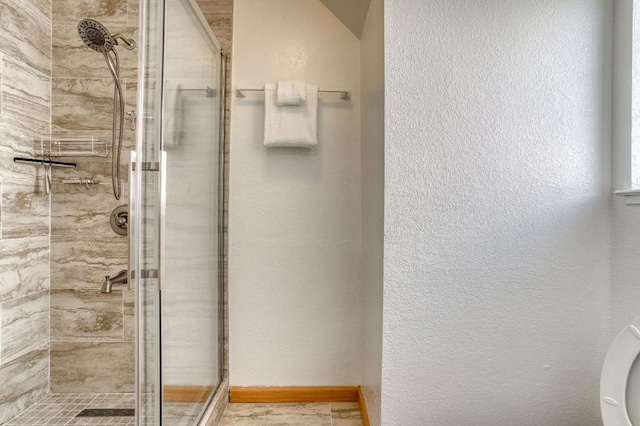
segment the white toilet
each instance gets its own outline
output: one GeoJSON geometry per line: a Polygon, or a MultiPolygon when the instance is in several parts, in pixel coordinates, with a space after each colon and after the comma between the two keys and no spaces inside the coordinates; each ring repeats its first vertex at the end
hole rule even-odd
{"type": "Polygon", "coordinates": [[[604,426],[640,426],[640,316],[623,329],[615,339],[606,356],[602,370],[600,384],[601,410],[604,426]]]}

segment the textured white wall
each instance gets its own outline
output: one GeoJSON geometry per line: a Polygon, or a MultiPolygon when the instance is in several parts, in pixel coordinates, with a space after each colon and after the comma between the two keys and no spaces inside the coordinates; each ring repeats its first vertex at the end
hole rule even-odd
{"type": "Polygon", "coordinates": [[[382,304],[384,225],[384,61],[383,4],[382,0],[372,0],[361,38],[361,79],[362,101],[362,296],[362,350],[361,381],[371,423],[375,426],[380,425],[380,407],[382,363],[382,304]]]}
{"type": "MultiPolygon", "coordinates": [[[[614,189],[630,189],[632,180],[632,168],[638,173],[638,165],[640,145],[640,82],[640,31],[632,31],[640,25],[640,8],[634,6],[635,0],[616,0],[615,5],[614,47],[613,110],[612,183],[614,189]],[[631,167],[630,159],[635,149],[635,166],[631,167]],[[632,62],[632,51],[637,56],[632,62]],[[632,139],[634,146],[632,150],[632,139]]],[[[638,261],[638,242],[640,238],[640,205],[626,205],[623,198],[613,197],[611,266],[612,272],[611,295],[611,332],[610,341],[628,323],[640,315],[640,265],[638,261]]]]}
{"type": "Polygon", "coordinates": [[[354,91],[352,102],[344,102],[334,95],[322,95],[319,107],[319,146],[312,149],[268,149],[263,146],[263,95],[250,94],[242,100],[234,97],[232,107],[231,137],[229,262],[230,286],[230,385],[350,385],[360,383],[360,241],[361,229],[360,206],[360,163],[359,40],[317,0],[236,0],[234,4],[234,47],[233,86],[254,88],[279,79],[296,78],[319,84],[321,88],[345,88],[354,91]]]}
{"type": "Polygon", "coordinates": [[[385,1],[386,95],[384,316],[382,406],[382,425],[564,425],[599,425],[599,372],[605,349],[610,273],[609,94],[606,69],[609,13],[606,0],[474,1],[452,0],[385,1]]]}

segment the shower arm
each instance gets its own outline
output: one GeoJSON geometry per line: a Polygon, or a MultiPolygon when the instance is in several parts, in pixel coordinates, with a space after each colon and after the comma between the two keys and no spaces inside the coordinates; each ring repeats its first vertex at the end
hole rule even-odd
{"type": "Polygon", "coordinates": [[[124,48],[128,50],[132,50],[136,48],[137,44],[134,39],[128,39],[123,36],[119,34],[115,34],[111,37],[115,40],[121,40],[124,44],[124,48]]]}

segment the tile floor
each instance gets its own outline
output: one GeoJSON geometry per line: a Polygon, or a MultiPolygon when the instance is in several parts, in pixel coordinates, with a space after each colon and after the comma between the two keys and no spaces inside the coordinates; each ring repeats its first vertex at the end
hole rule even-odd
{"type": "Polygon", "coordinates": [[[16,417],[4,424],[8,426],[69,425],[134,425],[134,417],[98,417],[92,418],[88,417],[76,418],[81,411],[88,408],[134,408],[134,394],[53,394],[46,397],[16,417]]]}
{"type": "MultiPolygon", "coordinates": [[[[358,403],[335,403],[277,404],[229,404],[220,426],[362,426],[358,403]]],[[[134,425],[134,417],[116,417],[76,418],[77,414],[88,408],[133,408],[135,397],[131,394],[51,394],[5,424],[7,426],[73,425],[79,426],[92,425],[134,425]]],[[[167,423],[171,425],[193,425],[197,417],[182,415],[188,411],[181,407],[172,407],[169,411],[180,411],[181,415],[168,416],[167,423]]]]}
{"type": "Polygon", "coordinates": [[[358,403],[337,403],[328,403],[280,404],[229,404],[220,426],[352,426],[362,426],[362,423],[358,403]]]}

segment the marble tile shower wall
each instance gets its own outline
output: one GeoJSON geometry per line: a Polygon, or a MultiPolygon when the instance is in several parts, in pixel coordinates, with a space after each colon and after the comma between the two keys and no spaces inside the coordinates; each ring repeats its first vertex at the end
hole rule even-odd
{"type": "MultiPolygon", "coordinates": [[[[109,224],[110,214],[115,207],[128,203],[127,182],[129,151],[134,147],[134,133],[127,125],[122,158],[123,195],[119,201],[114,198],[111,185],[111,158],[77,158],[78,169],[58,173],[58,180],[68,176],[91,178],[100,183],[89,187],[69,187],[59,183],[54,185],[51,206],[51,391],[55,393],[117,393],[134,391],[134,319],[133,292],[118,285],[111,294],[100,294],[105,275],[114,275],[128,266],[127,239],[114,233],[109,224]]],[[[79,19],[90,18],[102,22],[110,31],[138,40],[138,0],[55,0],[53,11],[52,64],[52,125],[55,132],[96,136],[105,142],[111,139],[113,83],[102,55],[86,47],[80,39],[76,30],[79,19]]],[[[138,50],[128,51],[120,48],[121,76],[125,83],[127,111],[135,109],[138,50]]]]}
{"type": "Polygon", "coordinates": [[[35,156],[33,140],[35,135],[49,132],[51,123],[51,0],[0,0],[0,274],[0,425],[40,399],[48,392],[49,364],[49,290],[50,286],[49,265],[50,199],[43,191],[41,168],[13,163],[13,156],[35,156]]]}

